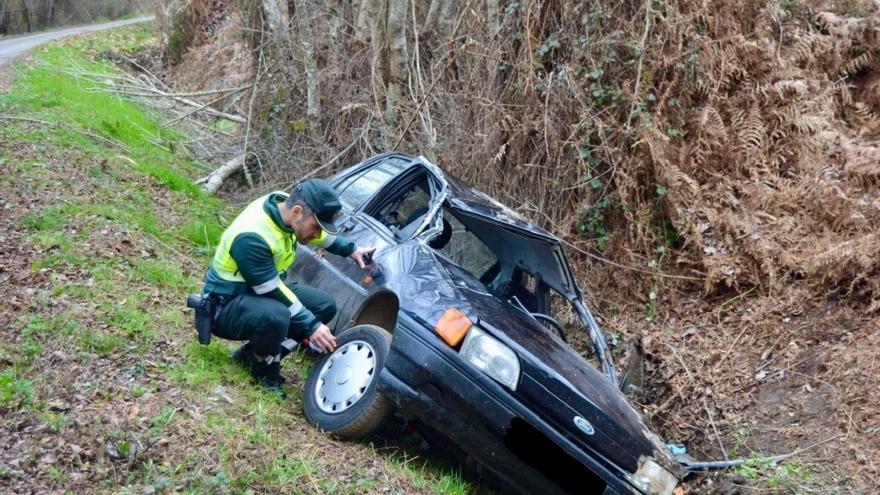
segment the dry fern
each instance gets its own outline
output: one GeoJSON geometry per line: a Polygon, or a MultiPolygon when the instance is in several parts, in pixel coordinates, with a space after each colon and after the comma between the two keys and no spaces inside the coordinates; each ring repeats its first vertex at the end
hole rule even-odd
{"type": "Polygon", "coordinates": [[[759,149],[763,146],[766,129],[761,114],[760,110],[757,105],[753,105],[750,109],[743,123],[742,128],[738,130],[739,138],[743,147],[746,151],[749,157],[756,157],[755,151],[759,149]]]}
{"type": "Polygon", "coordinates": [[[791,48],[791,56],[793,63],[798,64],[814,60],[814,56],[813,52],[815,45],[815,38],[807,33],[796,33],[798,40],[791,48]]]}
{"type": "Polygon", "coordinates": [[[841,68],[840,72],[841,76],[852,76],[866,68],[870,67],[872,60],[872,54],[866,52],[850,60],[841,68]]]}

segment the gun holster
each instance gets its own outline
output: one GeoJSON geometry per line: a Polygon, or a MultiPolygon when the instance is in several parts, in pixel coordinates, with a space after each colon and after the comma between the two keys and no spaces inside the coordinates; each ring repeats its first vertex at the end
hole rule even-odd
{"type": "Polygon", "coordinates": [[[219,301],[210,295],[204,295],[192,294],[187,297],[187,306],[195,310],[195,325],[198,335],[199,344],[206,345],[210,343],[215,318],[220,308],[219,301]]]}

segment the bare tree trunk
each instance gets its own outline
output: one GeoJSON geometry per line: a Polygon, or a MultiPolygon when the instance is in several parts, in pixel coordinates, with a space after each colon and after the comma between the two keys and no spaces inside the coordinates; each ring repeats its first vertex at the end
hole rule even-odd
{"type": "Polygon", "coordinates": [[[50,25],[50,24],[54,23],[55,11],[55,0],[46,0],[47,2],[46,25],[50,25]]]}
{"type": "Polygon", "coordinates": [[[316,60],[311,22],[312,18],[311,12],[314,7],[306,0],[295,0],[296,15],[299,31],[299,40],[302,51],[307,89],[307,113],[312,131],[316,133],[319,127],[321,110],[320,99],[320,87],[318,77],[318,69],[316,60]]]}
{"type": "Polygon", "coordinates": [[[451,30],[451,19],[455,13],[455,8],[459,6],[459,2],[455,0],[432,0],[429,6],[422,29],[423,32],[434,32],[442,36],[448,35],[451,30]]]}
{"type": "Polygon", "coordinates": [[[488,23],[490,28],[493,35],[497,34],[500,30],[500,24],[499,9],[498,0],[486,0],[488,23]]]}
{"type": "Polygon", "coordinates": [[[369,6],[370,0],[360,0],[358,4],[355,25],[354,37],[358,40],[365,42],[369,33],[369,6]]]}
{"type": "Polygon", "coordinates": [[[444,0],[431,0],[424,22],[421,29],[422,32],[426,32],[431,31],[435,29],[437,20],[441,6],[444,0]]]}
{"type": "Polygon", "coordinates": [[[21,0],[21,4],[27,26],[27,32],[32,32],[32,27],[30,10],[28,5],[27,0],[21,0]]]}
{"type": "Polygon", "coordinates": [[[327,66],[334,68],[334,78],[338,73],[338,68],[342,66],[341,62],[348,52],[345,41],[346,41],[347,22],[342,13],[332,11],[327,22],[329,26],[328,30],[331,49],[328,51],[327,66]]]}
{"type": "MultiPolygon", "coordinates": [[[[370,29],[371,65],[371,91],[373,96],[377,118],[382,115],[385,104],[387,73],[386,32],[387,0],[368,0],[367,7],[367,16],[370,29]]],[[[385,140],[391,139],[387,127],[382,133],[385,140]]]]}
{"type": "Polygon", "coordinates": [[[286,31],[289,21],[286,2],[280,2],[277,0],[263,0],[263,9],[272,32],[277,46],[281,53],[286,57],[288,53],[286,31]]]}
{"type": "Polygon", "coordinates": [[[3,2],[0,6],[0,35],[7,34],[8,32],[8,23],[9,25],[8,16],[8,12],[9,8],[6,2],[3,2]]]}
{"type": "Polygon", "coordinates": [[[370,29],[370,37],[373,59],[374,70],[384,79],[385,73],[387,72],[385,58],[386,28],[387,4],[387,0],[367,0],[368,21],[370,29]]]}
{"type": "Polygon", "coordinates": [[[456,13],[456,8],[460,3],[456,0],[444,0],[443,7],[440,12],[438,22],[438,27],[443,36],[447,36],[451,33],[453,24],[453,19],[456,13]]]}
{"type": "Polygon", "coordinates": [[[406,34],[407,0],[388,0],[388,8],[387,25],[389,74],[386,99],[385,120],[388,126],[396,125],[398,109],[403,90],[403,85],[407,78],[407,64],[408,60],[406,47],[406,34]]]}

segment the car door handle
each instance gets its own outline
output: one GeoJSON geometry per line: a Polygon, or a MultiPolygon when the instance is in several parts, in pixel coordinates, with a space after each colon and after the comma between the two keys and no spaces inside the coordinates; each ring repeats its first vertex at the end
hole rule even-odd
{"type": "Polygon", "coordinates": [[[347,218],[342,222],[340,226],[340,230],[343,234],[347,233],[354,227],[355,223],[354,219],[351,218],[347,218]]]}

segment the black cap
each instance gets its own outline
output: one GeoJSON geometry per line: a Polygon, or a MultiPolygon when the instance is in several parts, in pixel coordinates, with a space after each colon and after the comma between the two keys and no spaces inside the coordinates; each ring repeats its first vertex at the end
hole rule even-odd
{"type": "Polygon", "coordinates": [[[334,220],[341,208],[341,204],[337,195],[331,185],[322,179],[308,179],[295,187],[302,195],[306,203],[314,213],[321,228],[326,232],[333,235],[337,234],[338,230],[334,223],[334,220]]]}

